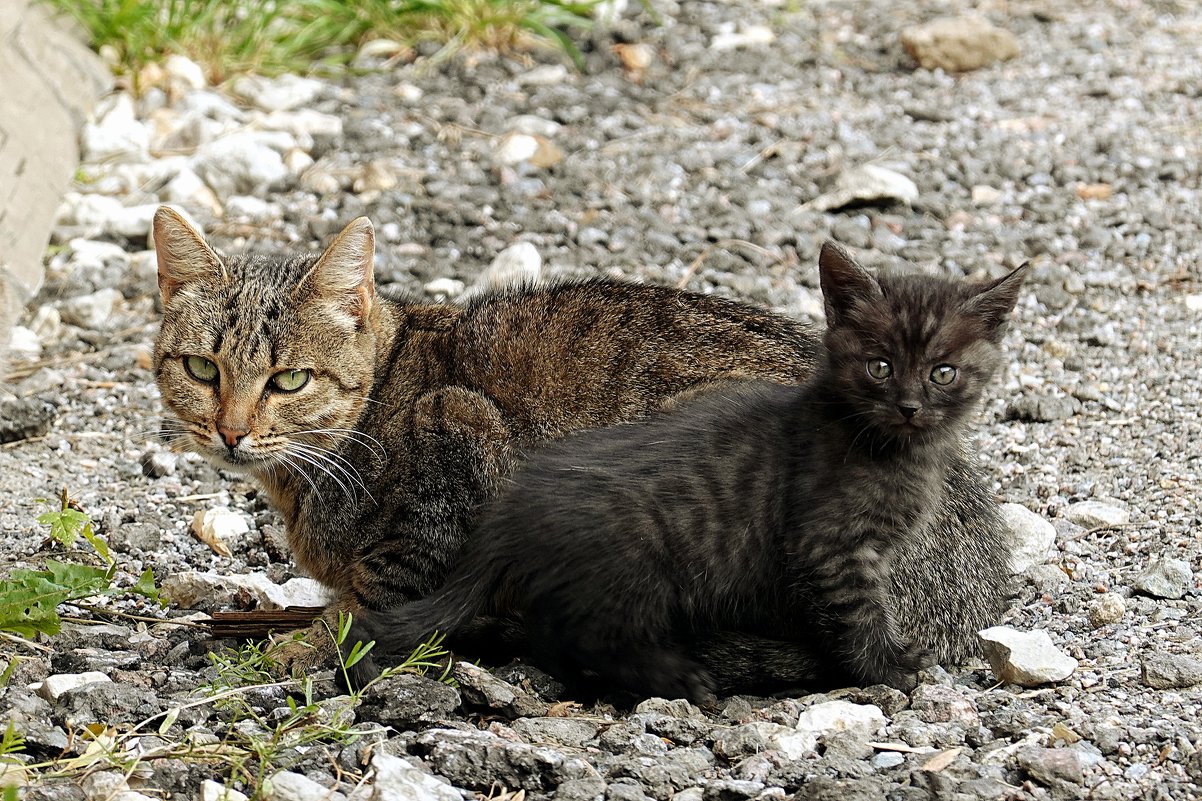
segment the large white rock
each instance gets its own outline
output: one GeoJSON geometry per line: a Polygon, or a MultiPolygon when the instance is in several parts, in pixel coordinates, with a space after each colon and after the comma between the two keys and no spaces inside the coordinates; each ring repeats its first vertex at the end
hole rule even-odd
{"type": "Polygon", "coordinates": [[[63,695],[69,691],[88,684],[105,682],[111,683],[110,677],[103,673],[96,671],[90,671],[82,673],[58,674],[51,675],[42,681],[29,685],[29,689],[48,701],[55,702],[63,695]]]}
{"type": "Polygon", "coordinates": [[[898,202],[908,204],[917,199],[919,192],[916,184],[907,176],[874,164],[865,164],[845,170],[837,177],[834,188],[806,203],[804,208],[820,211],[834,210],[855,203],[898,202]]]}
{"type": "Polygon", "coordinates": [[[237,194],[252,194],[259,195],[289,175],[280,151],[268,137],[267,132],[244,132],[227,136],[202,146],[197,152],[193,160],[193,168],[221,199],[237,194]]]}
{"type": "Polygon", "coordinates": [[[979,631],[984,651],[997,678],[1004,682],[1029,687],[1060,681],[1070,676],[1079,664],[1076,660],[1056,648],[1046,631],[1040,630],[1024,632],[1005,626],[998,626],[979,631]]]}
{"type": "Polygon", "coordinates": [[[1081,501],[1067,506],[1063,513],[1064,517],[1072,522],[1090,529],[1108,526],[1121,526],[1129,522],[1130,514],[1127,510],[1115,505],[1096,501],[1081,501]]]}
{"type": "Polygon", "coordinates": [[[345,801],[346,797],[343,793],[331,790],[304,775],[288,771],[282,771],[270,776],[264,796],[268,801],[345,801]]]}
{"type": "Polygon", "coordinates": [[[93,293],[68,299],[62,302],[60,309],[62,317],[68,323],[90,330],[104,330],[112,326],[114,312],[122,300],[120,291],[110,288],[103,288],[93,293]]]}
{"type": "Polygon", "coordinates": [[[856,704],[841,700],[837,700],[813,705],[801,713],[795,728],[802,739],[790,745],[794,747],[803,747],[806,752],[814,750],[820,738],[833,733],[850,732],[862,737],[866,741],[883,730],[888,722],[887,718],[879,707],[869,704],[856,704]]]}
{"type": "Polygon", "coordinates": [[[312,141],[312,137],[325,138],[333,138],[343,135],[343,122],[341,117],[309,109],[300,109],[295,111],[274,111],[264,116],[258,123],[266,130],[286,131],[301,140],[307,137],[312,141]]]}
{"type": "Polygon", "coordinates": [[[205,89],[207,82],[203,68],[198,64],[184,56],[177,54],[172,54],[165,59],[163,66],[173,90],[194,90],[205,89]]]}
{"type": "Polygon", "coordinates": [[[206,779],[201,786],[201,801],[248,801],[248,797],[236,790],[227,787],[215,781],[206,779]]]}
{"type": "Polygon", "coordinates": [[[539,140],[531,135],[519,133],[511,133],[501,138],[494,150],[493,157],[501,165],[515,165],[531,159],[539,149],[539,140]]]}
{"type": "Polygon", "coordinates": [[[1003,503],[1000,508],[1000,513],[1009,530],[1011,546],[1010,555],[1010,568],[1013,573],[1018,574],[1035,565],[1047,562],[1052,555],[1055,544],[1056,531],[1053,525],[1041,516],[1020,504],[1012,503],[1003,503]]]}
{"type": "Polygon", "coordinates": [[[323,88],[322,82],[290,74],[286,74],[275,78],[268,78],[260,76],[247,76],[239,78],[232,85],[233,93],[264,111],[286,111],[312,102],[323,88]]]}
{"type": "Polygon", "coordinates": [[[263,573],[224,575],[208,572],[185,572],[168,575],[162,582],[162,591],[165,596],[182,607],[209,610],[228,607],[241,608],[255,607],[267,610],[281,609],[288,606],[323,606],[328,600],[328,594],[316,581],[306,578],[293,578],[281,585],[274,583],[263,573]]]}
{"type": "Polygon", "coordinates": [[[210,546],[216,554],[227,557],[231,555],[226,542],[231,538],[249,532],[249,526],[244,518],[226,507],[215,507],[196,511],[191,522],[191,531],[200,541],[210,546]]]}
{"type": "Polygon", "coordinates": [[[371,801],[462,801],[462,795],[448,784],[424,772],[398,757],[390,755],[381,750],[377,750],[373,753],[371,764],[374,774],[370,797],[371,801]]]}
{"type": "Polygon", "coordinates": [[[129,94],[123,92],[112,96],[96,121],[85,124],[81,135],[82,160],[86,162],[143,161],[149,160],[150,128],[138,119],[133,99],[129,94]]]}
{"type": "Polygon", "coordinates": [[[542,262],[539,252],[533,244],[526,242],[520,242],[503,249],[476,279],[468,292],[470,296],[489,292],[498,291],[536,284],[540,278],[542,262]]]}

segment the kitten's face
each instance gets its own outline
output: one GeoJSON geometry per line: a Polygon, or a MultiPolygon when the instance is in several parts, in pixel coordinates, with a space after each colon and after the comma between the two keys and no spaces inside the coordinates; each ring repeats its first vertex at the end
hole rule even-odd
{"type": "Polygon", "coordinates": [[[347,268],[347,262],[326,262],[339,240],[323,256],[292,259],[248,256],[223,259],[207,248],[195,248],[199,235],[160,213],[155,222],[165,314],[155,351],[156,372],[165,407],[172,417],[163,428],[177,446],[198,452],[217,465],[265,475],[281,467],[283,472],[340,471],[330,449],[354,427],[373,383],[374,337],[356,288],[324,280],[319,271],[347,268]]]}
{"type": "Polygon", "coordinates": [[[927,438],[951,432],[975,407],[1001,360],[999,344],[1005,319],[1014,303],[1023,275],[1018,271],[991,285],[979,285],[920,275],[883,276],[876,279],[852,263],[856,272],[825,269],[822,282],[828,310],[828,329],[826,337],[835,384],[860,424],[890,439],[927,438]]]}

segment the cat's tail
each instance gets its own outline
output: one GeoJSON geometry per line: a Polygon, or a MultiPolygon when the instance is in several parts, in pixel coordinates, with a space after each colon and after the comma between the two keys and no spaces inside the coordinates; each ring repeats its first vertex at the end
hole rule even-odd
{"type": "Polygon", "coordinates": [[[485,610],[502,587],[508,567],[506,561],[496,558],[469,558],[460,563],[443,587],[430,596],[391,609],[369,612],[354,621],[349,641],[375,642],[367,657],[348,669],[352,688],[361,688],[378,675],[381,667],[400,665],[421,645],[437,634],[453,638],[485,610]]]}

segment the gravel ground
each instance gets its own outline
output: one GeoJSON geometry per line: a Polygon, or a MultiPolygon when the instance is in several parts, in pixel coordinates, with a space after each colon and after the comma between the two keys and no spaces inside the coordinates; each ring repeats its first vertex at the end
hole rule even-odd
{"type": "MultiPolygon", "coordinates": [[[[1035,267],[1008,343],[1012,366],[983,412],[978,451],[1000,499],[1026,507],[1056,530],[1052,549],[1035,548],[1005,623],[1019,630],[1044,630],[1078,665],[1070,677],[1031,688],[999,683],[986,663],[929,672],[911,698],[879,689],[780,699],[733,699],[708,712],[654,699],[631,711],[558,705],[554,684],[530,668],[501,671],[502,683],[467,664],[457,668],[459,691],[413,676],[376,686],[355,713],[362,728],[394,727],[348,746],[285,744],[290,771],[275,778],[268,797],[474,797],[710,801],[774,798],[1202,798],[1202,546],[1199,541],[1202,260],[1202,9],[1189,2],[984,2],[977,9],[1018,37],[1019,57],[958,76],[915,68],[898,35],[953,5],[805,1],[795,13],[765,3],[656,0],[660,25],[633,9],[588,43],[583,74],[563,69],[551,54],[524,61],[477,57],[430,69],[396,68],[331,83],[236,83],[233,98],[193,85],[196,76],[180,62],[137,105],[119,97],[84,137],[89,162],[62,209],[46,286],[21,322],[3,431],[27,436],[0,447],[0,519],[7,567],[36,563],[48,553],[35,502],[68,487],[115,547],[124,583],[150,565],[161,581],[195,571],[266,574],[273,590],[296,574],[274,548],[281,522],[249,484],[155,443],[158,399],[147,364],[156,322],[153,255],[145,251],[149,215],[158,201],[182,202],[222,248],[308,248],[366,213],[379,231],[378,281],[388,290],[444,298],[475,282],[498,253],[520,241],[536,247],[546,275],[618,275],[744,298],[804,316],[818,313],[816,254],[824,237],[847,243],[869,267],[909,264],[952,275],[997,275],[1028,258],[1035,267]],[[838,176],[868,163],[910,178],[918,191],[910,204],[873,201],[820,211],[838,176]],[[194,512],[219,506],[232,508],[249,530],[229,535],[232,557],[219,556],[187,530],[194,512]]],[[[195,630],[117,620],[105,627],[72,626],[42,646],[0,642],[4,661],[22,657],[0,699],[38,759],[85,750],[66,733],[90,723],[130,724],[177,705],[211,670],[195,630]],[[86,669],[104,672],[113,682],[35,696],[25,684],[86,669]]],[[[147,759],[125,779],[112,770],[27,791],[25,798],[71,798],[202,797],[202,779],[229,780],[229,771],[192,760],[147,759]]],[[[248,727],[208,704],[185,711],[171,727],[147,726],[138,746],[151,751],[170,739],[232,737],[248,727]]],[[[266,720],[287,716],[282,690],[259,690],[252,700],[266,720]]],[[[198,593],[237,606],[257,591],[227,587],[198,593]]],[[[321,708],[331,719],[350,714],[336,698],[321,708]]],[[[152,613],[149,606],[123,600],[114,609],[152,613]]]]}

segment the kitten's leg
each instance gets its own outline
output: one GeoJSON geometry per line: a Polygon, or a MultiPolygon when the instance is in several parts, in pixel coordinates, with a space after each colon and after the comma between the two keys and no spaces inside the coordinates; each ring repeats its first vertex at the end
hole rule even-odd
{"type": "Polygon", "coordinates": [[[772,638],[740,631],[705,631],[693,636],[689,650],[712,675],[718,692],[724,695],[740,693],[769,693],[797,689],[816,691],[834,686],[846,674],[842,669],[832,670],[828,651],[821,643],[816,631],[810,643],[772,638]]]}
{"type": "Polygon", "coordinates": [[[835,625],[836,648],[843,653],[848,669],[856,679],[866,684],[881,683],[909,692],[917,685],[917,670],[932,663],[930,653],[918,644],[907,641],[899,631],[888,596],[888,567],[881,552],[870,543],[861,541],[859,546],[841,556],[832,550],[824,559],[820,552],[812,555],[812,574],[820,602],[835,625]]]}

